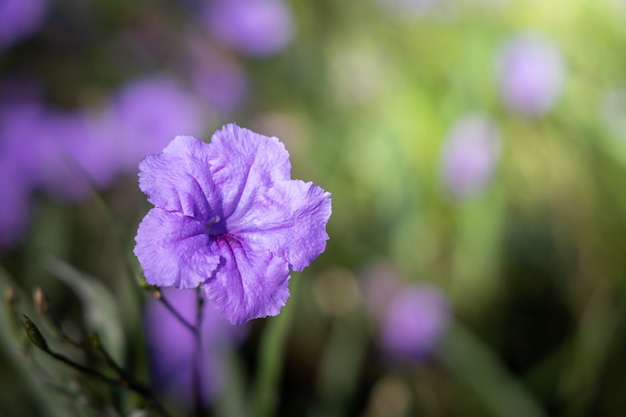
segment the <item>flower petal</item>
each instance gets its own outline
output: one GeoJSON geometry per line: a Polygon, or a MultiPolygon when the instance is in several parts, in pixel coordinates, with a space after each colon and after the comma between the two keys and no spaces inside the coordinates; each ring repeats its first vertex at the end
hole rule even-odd
{"type": "Polygon", "coordinates": [[[253,196],[268,188],[278,181],[285,181],[290,179],[291,166],[289,160],[289,155],[284,146],[277,138],[260,135],[230,123],[215,133],[209,146],[209,152],[214,184],[221,191],[223,214],[221,218],[237,218],[250,210],[253,196]]]}
{"type": "Polygon", "coordinates": [[[219,256],[213,255],[210,250],[210,237],[204,233],[205,229],[204,223],[185,216],[181,213],[169,212],[159,208],[155,208],[150,210],[139,225],[134,252],[143,268],[147,282],[151,284],[165,287],[188,288],[195,288],[209,278],[221,262],[219,256]]]}
{"type": "Polygon", "coordinates": [[[289,277],[289,269],[287,263],[282,259],[264,250],[259,250],[229,234],[225,234],[217,238],[213,243],[212,248],[214,253],[219,253],[222,257],[222,263],[215,273],[213,278],[205,283],[203,287],[209,299],[220,313],[233,324],[241,324],[251,319],[278,314],[289,296],[288,283],[289,277]]]}
{"type": "Polygon", "coordinates": [[[198,139],[188,136],[177,136],[161,153],[147,156],[139,165],[139,185],[142,191],[147,194],[149,201],[157,207],[170,211],[180,212],[186,216],[206,219],[220,214],[219,209],[219,202],[209,168],[209,162],[208,145],[198,139]]]}
{"type": "Polygon", "coordinates": [[[280,182],[263,194],[254,196],[254,203],[249,211],[234,224],[228,224],[228,228],[231,233],[258,247],[264,248],[287,261],[293,270],[300,271],[306,267],[320,254],[324,251],[328,237],[325,227],[331,213],[331,194],[310,182],[306,183],[298,180],[280,182]]]}

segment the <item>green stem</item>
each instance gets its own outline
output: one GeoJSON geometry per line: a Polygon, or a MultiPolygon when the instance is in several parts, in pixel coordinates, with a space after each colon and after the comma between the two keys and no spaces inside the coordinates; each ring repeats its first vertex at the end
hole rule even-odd
{"type": "Polygon", "coordinates": [[[295,307],[295,301],[297,298],[298,279],[291,280],[291,289],[292,295],[288,304],[284,307],[282,312],[276,317],[269,319],[265,333],[261,341],[259,356],[259,367],[252,395],[252,417],[267,417],[273,415],[276,407],[276,403],[278,396],[277,388],[279,383],[283,364],[283,356],[287,332],[289,328],[295,307]]]}
{"type": "Polygon", "coordinates": [[[545,417],[546,415],[537,401],[526,388],[513,377],[506,369],[494,352],[468,329],[458,322],[454,322],[451,326],[448,337],[439,352],[441,359],[449,368],[451,372],[475,394],[492,416],[499,417],[545,417]]]}

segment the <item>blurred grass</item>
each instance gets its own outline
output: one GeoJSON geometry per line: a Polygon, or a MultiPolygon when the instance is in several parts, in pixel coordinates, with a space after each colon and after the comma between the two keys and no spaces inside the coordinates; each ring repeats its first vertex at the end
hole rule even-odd
{"type": "MultiPolygon", "coordinates": [[[[291,298],[299,310],[267,320],[265,340],[254,337],[233,354],[241,362],[242,396],[253,364],[261,367],[264,379],[257,388],[258,413],[272,414],[266,391],[278,387],[276,415],[374,415],[381,382],[406,388],[410,394],[405,415],[455,416],[459,415],[528,416],[621,416],[626,405],[624,291],[626,272],[626,195],[623,191],[626,172],[626,106],[605,112],[607,94],[626,90],[626,6],[617,1],[440,1],[426,15],[413,19],[392,14],[373,1],[355,4],[327,1],[291,3],[297,34],[290,47],[275,57],[257,60],[229,52],[244,67],[252,87],[251,98],[234,114],[217,117],[215,124],[231,120],[279,136],[291,151],[294,177],[312,180],[334,194],[327,251],[304,274],[294,274],[291,282],[315,280],[335,266],[355,273],[371,260],[382,258],[395,265],[408,281],[429,281],[443,288],[451,299],[457,322],[439,353],[418,368],[405,370],[415,378],[397,379],[396,369],[380,357],[376,332],[365,333],[363,306],[344,316],[330,316],[320,307],[305,282],[291,298]],[[513,35],[528,30],[546,35],[561,49],[568,69],[564,90],[554,109],[541,119],[530,120],[507,109],[500,100],[494,62],[498,49],[513,35]],[[445,135],[458,118],[475,111],[487,113],[502,131],[502,156],[485,191],[467,200],[452,199],[441,184],[440,169],[445,135]],[[421,381],[435,392],[425,395],[421,381]]],[[[110,89],[139,74],[168,71],[184,79],[183,32],[197,29],[187,9],[168,3],[93,1],[74,8],[76,2],[56,2],[42,32],[0,56],[0,77],[27,71],[43,84],[47,101],[71,108],[100,102],[110,89]],[[163,41],[153,51],[127,43],[127,38],[145,31],[163,41]],[[154,21],[162,30],[152,34],[154,21]]],[[[108,288],[129,290],[119,249],[129,251],[137,222],[147,208],[132,176],[124,178],[104,194],[129,242],[121,245],[94,200],[70,207],[38,193],[30,229],[22,245],[0,255],[0,261],[14,279],[10,281],[24,293],[42,284],[68,323],[81,316],[80,301],[33,260],[48,251],[103,281],[108,288]]],[[[0,407],[8,416],[52,407],[53,397],[18,363],[0,381],[33,403],[0,397],[0,407]]],[[[124,334],[131,339],[140,322],[138,309],[125,309],[124,334]]],[[[12,339],[5,337],[3,364],[17,363],[12,339]]],[[[142,349],[125,353],[145,375],[142,349]]],[[[227,415],[238,408],[231,402],[215,412],[227,415]]]]}

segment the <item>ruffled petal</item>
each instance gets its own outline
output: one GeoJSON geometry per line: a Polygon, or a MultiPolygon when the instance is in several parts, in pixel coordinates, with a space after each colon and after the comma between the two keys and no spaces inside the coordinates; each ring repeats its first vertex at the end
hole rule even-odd
{"type": "Polygon", "coordinates": [[[134,252],[143,268],[147,282],[156,286],[183,288],[194,288],[209,279],[220,263],[220,256],[213,255],[210,250],[210,237],[204,233],[205,229],[204,223],[185,216],[181,213],[169,212],[159,208],[150,210],[139,225],[134,252]]]}
{"type": "Polygon", "coordinates": [[[211,167],[214,183],[221,193],[223,214],[222,218],[228,218],[237,219],[250,210],[255,195],[270,187],[276,182],[289,180],[291,168],[289,155],[284,146],[277,138],[260,135],[230,123],[213,135],[209,148],[211,167]]]}
{"type": "Polygon", "coordinates": [[[188,136],[177,136],[161,153],[147,156],[140,164],[139,183],[140,189],[148,196],[148,200],[157,207],[170,211],[179,212],[186,216],[206,219],[217,215],[221,216],[219,209],[220,204],[209,167],[209,145],[195,138],[188,136]]]}
{"type": "Polygon", "coordinates": [[[218,237],[213,243],[212,247],[213,253],[219,253],[222,257],[222,262],[220,266],[215,272],[214,277],[203,285],[208,298],[220,313],[233,324],[240,324],[255,318],[277,315],[289,296],[288,283],[289,277],[289,269],[287,263],[282,259],[265,250],[260,250],[229,234],[218,237]]]}
{"type": "Polygon", "coordinates": [[[251,209],[234,224],[229,224],[228,228],[230,232],[256,247],[265,249],[286,260],[294,270],[300,271],[306,267],[320,254],[324,251],[328,237],[325,228],[331,213],[331,194],[310,182],[306,183],[298,180],[280,182],[262,194],[256,195],[251,209]]]}

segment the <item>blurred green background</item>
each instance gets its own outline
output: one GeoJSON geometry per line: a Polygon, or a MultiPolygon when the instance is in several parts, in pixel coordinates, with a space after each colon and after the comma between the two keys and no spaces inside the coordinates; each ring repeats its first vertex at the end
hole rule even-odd
{"type": "MultiPolygon", "coordinates": [[[[292,157],[293,177],[313,181],[333,194],[333,212],[327,228],[330,238],[325,252],[304,272],[292,274],[292,295],[284,311],[285,333],[267,342],[278,317],[252,321],[247,338],[227,355],[226,385],[205,415],[230,416],[255,412],[248,398],[269,355],[261,347],[271,345],[278,359],[276,391],[269,416],[623,416],[626,409],[626,287],[626,55],[626,3],[618,1],[453,0],[336,2],[326,0],[284,3],[292,29],[286,41],[268,53],[251,53],[214,33],[198,16],[207,1],[50,0],[40,26],[0,50],[0,81],[7,85],[25,76],[39,87],[44,105],[68,111],[99,108],[125,82],[152,74],[168,74],[193,93],[200,93],[190,68],[210,55],[210,64],[224,62],[240,78],[243,92],[226,107],[201,97],[202,140],[228,121],[283,140],[292,157]],[[381,321],[371,317],[366,277],[373,275],[437,287],[450,302],[451,319],[422,357],[398,361],[385,355],[381,321]],[[535,94],[552,94],[542,110],[517,108],[503,96],[503,86],[516,70],[502,64],[511,41],[532,33],[557,59],[545,69],[540,61],[522,90],[531,100],[534,77],[558,73],[535,94]],[[470,115],[488,124],[491,140],[458,152],[456,165],[445,165],[456,127],[470,115]],[[460,191],[446,182],[448,174],[470,183],[460,191]],[[477,177],[473,184],[472,158],[479,158],[477,177]]],[[[98,308],[104,316],[100,325],[112,332],[122,362],[143,380],[149,378],[140,314],[148,297],[127,274],[126,262],[137,268],[132,252],[137,224],[150,207],[136,184],[136,170],[119,174],[96,195],[70,203],[41,188],[30,193],[28,224],[0,255],[2,288],[16,288],[19,303],[3,315],[0,409],[1,415],[128,415],[142,404],[131,395],[89,383],[80,396],[70,387],[82,379],[28,346],[21,329],[11,332],[11,315],[26,312],[37,322],[29,294],[41,286],[66,331],[78,335],[95,325],[88,312],[98,308]],[[32,356],[69,395],[54,391],[33,365],[32,356]],[[71,267],[93,278],[72,280],[71,267]]],[[[169,405],[182,416],[184,405],[169,405]]],[[[13,95],[0,98],[10,108],[13,95]]],[[[223,79],[208,89],[228,84],[223,79]]]]}

